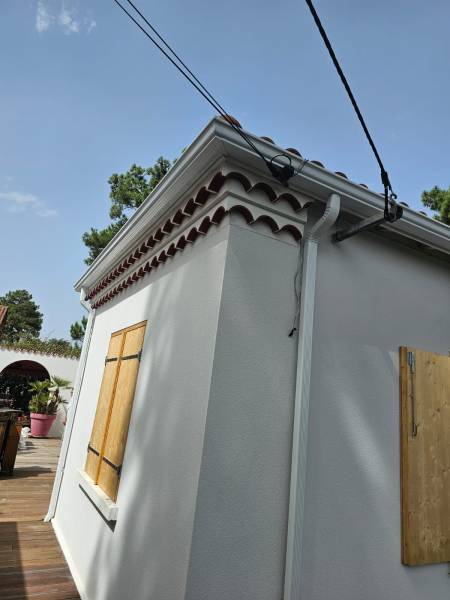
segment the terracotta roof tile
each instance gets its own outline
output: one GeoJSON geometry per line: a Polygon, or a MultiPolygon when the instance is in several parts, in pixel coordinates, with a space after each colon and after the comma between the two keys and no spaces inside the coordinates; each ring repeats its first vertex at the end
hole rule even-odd
{"type": "Polygon", "coordinates": [[[227,114],[225,119],[224,117],[220,115],[219,118],[220,118],[225,121],[227,121],[232,124],[241,129],[242,129],[242,127],[239,121],[231,115],[227,114]]]}
{"type": "Polygon", "coordinates": [[[295,148],[289,147],[290,148],[286,148],[286,151],[296,155],[302,158],[302,156],[300,152],[295,148]]]}

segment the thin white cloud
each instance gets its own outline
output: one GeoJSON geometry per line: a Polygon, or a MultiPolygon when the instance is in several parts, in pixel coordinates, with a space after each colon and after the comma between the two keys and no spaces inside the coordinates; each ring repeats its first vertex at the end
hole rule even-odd
{"type": "Polygon", "coordinates": [[[27,193],[23,193],[16,191],[10,191],[6,192],[0,192],[0,204],[4,206],[9,213],[23,213],[28,212],[42,218],[47,218],[56,216],[57,214],[56,210],[47,207],[44,202],[38,199],[35,195],[27,193]]]}
{"type": "Polygon", "coordinates": [[[37,4],[36,17],[36,29],[40,34],[48,30],[52,24],[54,20],[54,16],[50,12],[47,5],[45,4],[44,0],[38,0],[37,4]]]}
{"type": "Polygon", "coordinates": [[[70,35],[72,33],[80,33],[80,23],[75,17],[73,13],[64,6],[63,6],[58,16],[58,22],[61,27],[66,35],[70,35]]]}
{"type": "Polygon", "coordinates": [[[37,0],[36,19],[36,30],[40,33],[44,33],[54,26],[62,30],[65,35],[78,34],[83,33],[90,34],[96,26],[96,22],[93,18],[90,10],[81,15],[77,0],[37,0]]]}
{"type": "Polygon", "coordinates": [[[97,25],[95,20],[93,19],[85,19],[86,31],[87,34],[90,34],[97,25]]]}

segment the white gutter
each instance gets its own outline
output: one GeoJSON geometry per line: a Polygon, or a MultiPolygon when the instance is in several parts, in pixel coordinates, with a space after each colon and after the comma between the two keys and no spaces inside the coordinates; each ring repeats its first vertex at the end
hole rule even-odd
{"type": "Polygon", "coordinates": [[[67,418],[56,474],[49,506],[47,514],[44,519],[45,522],[51,521],[55,515],[58,500],[66,463],[68,450],[70,445],[80,393],[84,376],[85,370],[95,317],[95,310],[91,309],[90,304],[85,300],[86,292],[83,287],[80,294],[80,302],[84,308],[88,311],[88,319],[82,348],[72,397],[67,414],[67,418]]]}
{"type": "Polygon", "coordinates": [[[319,241],[330,229],[337,219],[340,209],[340,196],[334,193],[329,196],[324,213],[305,236],[303,244],[303,258],[300,303],[297,364],[293,432],[289,507],[284,592],[283,600],[300,600],[300,593],[302,562],[302,549],[304,525],[304,510],[307,458],[310,384],[314,313],[318,247],[319,241]]]}

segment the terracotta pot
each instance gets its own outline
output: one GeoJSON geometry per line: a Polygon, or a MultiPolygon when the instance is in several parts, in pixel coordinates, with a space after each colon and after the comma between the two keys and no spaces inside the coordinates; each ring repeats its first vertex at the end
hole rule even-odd
{"type": "Polygon", "coordinates": [[[34,437],[47,437],[50,429],[52,425],[56,418],[56,414],[50,415],[35,413],[30,413],[31,427],[31,435],[34,437]]]}

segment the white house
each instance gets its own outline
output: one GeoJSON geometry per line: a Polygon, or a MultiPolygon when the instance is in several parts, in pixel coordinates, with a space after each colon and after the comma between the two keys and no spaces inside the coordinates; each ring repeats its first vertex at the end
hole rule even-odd
{"type": "Polygon", "coordinates": [[[365,232],[338,243],[331,234],[360,219],[383,213],[383,197],[314,161],[304,161],[295,149],[280,149],[271,140],[247,134],[262,154],[280,166],[289,158],[296,172],[287,189],[274,179],[263,162],[227,122],[214,118],[181,156],[179,161],[76,285],[90,316],[49,515],[83,599],[95,600],[380,600],[447,598],[450,591],[447,562],[450,558],[450,472],[449,433],[450,350],[450,228],[405,206],[402,220],[373,232],[365,232]]]}
{"type": "MultiPolygon", "coordinates": [[[[0,347],[0,379],[3,375],[12,374],[26,376],[28,375],[35,376],[40,379],[45,379],[55,375],[63,378],[74,384],[78,366],[78,359],[67,357],[28,351],[17,350],[16,348],[0,347]]],[[[57,417],[49,433],[50,437],[60,437],[64,431],[64,427],[63,422],[66,417],[66,406],[63,405],[59,408],[57,417]]],[[[70,390],[61,390],[61,395],[66,401],[70,401],[70,390]]]]}

